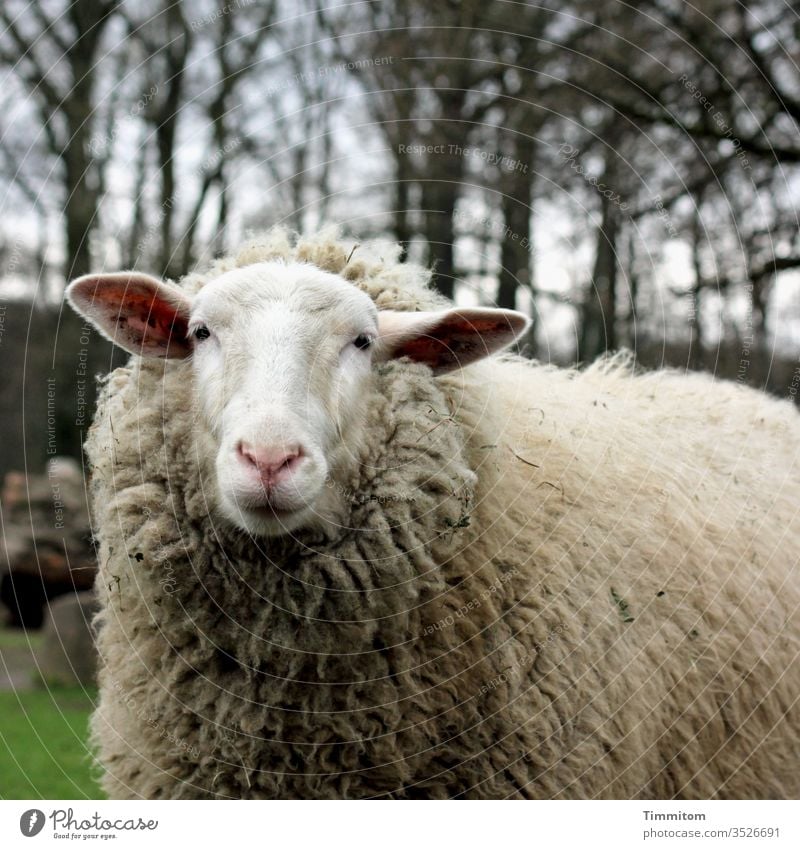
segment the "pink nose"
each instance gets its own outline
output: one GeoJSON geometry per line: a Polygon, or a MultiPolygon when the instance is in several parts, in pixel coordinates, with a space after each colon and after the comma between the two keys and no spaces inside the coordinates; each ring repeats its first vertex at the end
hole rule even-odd
{"type": "Polygon", "coordinates": [[[286,446],[261,446],[240,442],[237,447],[238,456],[243,463],[258,475],[265,489],[270,489],[290,476],[300,461],[303,455],[302,447],[298,444],[286,446]]]}

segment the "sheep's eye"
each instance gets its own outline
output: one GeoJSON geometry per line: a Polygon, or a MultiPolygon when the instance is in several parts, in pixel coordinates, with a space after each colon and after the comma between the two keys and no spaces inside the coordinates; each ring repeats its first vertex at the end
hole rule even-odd
{"type": "Polygon", "coordinates": [[[353,343],[355,347],[361,350],[365,350],[369,348],[372,343],[372,338],[365,334],[359,334],[355,339],[353,343]]]}
{"type": "Polygon", "coordinates": [[[199,325],[194,331],[194,335],[197,340],[203,340],[209,338],[211,334],[209,329],[204,325],[199,325]]]}

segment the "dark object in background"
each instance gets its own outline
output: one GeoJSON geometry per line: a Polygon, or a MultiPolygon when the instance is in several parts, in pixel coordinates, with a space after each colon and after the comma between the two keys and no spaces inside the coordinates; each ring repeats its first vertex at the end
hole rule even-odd
{"type": "Polygon", "coordinates": [[[44,620],[44,607],[49,600],[70,592],[92,589],[96,569],[83,478],[79,465],[72,458],[56,457],[50,460],[44,474],[26,476],[19,472],[7,472],[0,495],[5,533],[3,560],[0,564],[0,600],[6,609],[6,624],[18,627],[40,628],[44,620]]]}

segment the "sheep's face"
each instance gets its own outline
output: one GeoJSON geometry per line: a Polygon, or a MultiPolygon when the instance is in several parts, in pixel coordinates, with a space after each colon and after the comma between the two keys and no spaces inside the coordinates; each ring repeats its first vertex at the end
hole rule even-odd
{"type": "Polygon", "coordinates": [[[406,356],[429,365],[435,375],[465,365],[511,343],[527,328],[528,319],[513,310],[453,309],[424,313],[378,311],[369,297],[347,281],[309,265],[268,262],[237,269],[216,278],[191,299],[180,289],[136,272],[85,276],[69,285],[70,303],[116,344],[142,357],[191,358],[200,413],[214,442],[219,511],[230,522],[256,536],[275,536],[336,519],[336,478],[355,462],[374,362],[406,356]]]}

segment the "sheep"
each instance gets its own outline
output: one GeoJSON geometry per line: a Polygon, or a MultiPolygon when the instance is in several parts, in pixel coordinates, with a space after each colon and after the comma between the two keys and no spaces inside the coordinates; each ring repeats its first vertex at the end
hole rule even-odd
{"type": "Polygon", "coordinates": [[[526,332],[527,319],[512,311],[454,307],[430,289],[428,273],[382,245],[350,247],[329,231],[298,239],[275,229],[175,285],[133,272],[88,275],[69,286],[70,303],[133,358],[104,379],[99,407],[86,444],[99,564],[99,700],[90,728],[105,791],[111,798],[795,798],[800,794],[798,684],[800,421],[792,404],[700,374],[634,373],[628,358],[614,357],[579,371],[540,365],[501,351],[526,332]]]}

